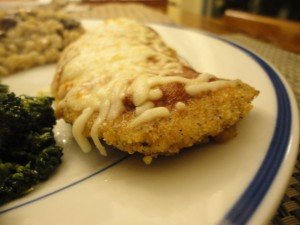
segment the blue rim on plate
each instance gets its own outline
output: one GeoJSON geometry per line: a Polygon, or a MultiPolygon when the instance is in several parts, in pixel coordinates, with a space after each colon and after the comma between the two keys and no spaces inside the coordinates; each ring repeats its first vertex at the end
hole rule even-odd
{"type": "Polygon", "coordinates": [[[227,224],[238,225],[245,224],[255,212],[261,202],[269,189],[280,167],[285,155],[287,152],[290,139],[292,120],[292,113],[290,101],[287,91],[279,76],[274,69],[258,56],[247,49],[237,44],[221,38],[214,36],[213,37],[217,39],[223,41],[240,50],[249,56],[258,63],[268,76],[274,87],[277,101],[277,116],[275,128],[267,153],[259,169],[252,180],[250,184],[235,204],[230,210],[220,224],[227,224]]]}
{"type": "MultiPolygon", "coordinates": [[[[275,129],[266,155],[260,167],[249,185],[238,200],[221,221],[219,224],[225,224],[238,225],[245,224],[251,217],[259,206],[270,187],[278,171],[287,152],[289,142],[291,138],[292,113],[290,100],[286,89],[278,74],[271,66],[258,56],[247,49],[237,44],[214,35],[204,32],[200,33],[226,43],[237,49],[251,57],[265,71],[271,82],[275,91],[277,102],[277,115],[275,129]]],[[[129,157],[128,155],[117,160],[104,168],[99,169],[98,171],[70,184],[29,201],[0,211],[0,215],[45,198],[52,195],[67,189],[90,178],[95,176],[120,163],[129,157]]],[[[167,24],[161,26],[171,27],[177,29],[190,30],[167,24]]]]}

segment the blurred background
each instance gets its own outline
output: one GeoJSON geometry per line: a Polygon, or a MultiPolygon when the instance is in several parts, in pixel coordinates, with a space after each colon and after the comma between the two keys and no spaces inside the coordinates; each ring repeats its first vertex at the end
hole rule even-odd
{"type": "Polygon", "coordinates": [[[224,14],[227,9],[232,9],[239,10],[262,15],[279,18],[298,21],[300,20],[300,0],[169,0],[170,10],[185,10],[202,15],[214,17],[220,17],[224,14]]]}
{"type": "Polygon", "coordinates": [[[226,10],[231,9],[242,11],[265,16],[283,19],[295,21],[300,21],[300,0],[0,0],[0,9],[13,5],[18,6],[26,5],[29,6],[38,3],[41,5],[46,5],[53,2],[62,5],[72,3],[76,4],[80,3],[93,4],[123,3],[138,3],[146,5],[162,11],[171,17],[180,20],[181,14],[184,13],[191,13],[200,16],[205,16],[215,18],[221,18],[226,12],[226,10]]]}
{"type": "MultiPolygon", "coordinates": [[[[146,5],[158,8],[165,11],[166,10],[171,14],[175,16],[177,13],[179,17],[180,11],[186,11],[197,14],[203,16],[220,17],[224,14],[227,9],[231,9],[240,10],[252,13],[291,20],[300,21],[300,0],[168,0],[102,0],[83,0],[83,2],[105,3],[114,2],[136,2],[142,3],[146,5]]],[[[62,2],[66,2],[66,0],[56,0],[62,2]]],[[[70,2],[79,2],[78,0],[74,0],[70,2]]]]}
{"type": "MultiPolygon", "coordinates": [[[[228,33],[242,33],[268,42],[288,50],[295,52],[300,52],[300,0],[52,0],[57,4],[64,5],[68,5],[66,9],[69,13],[74,13],[75,17],[82,18],[90,17],[94,18],[105,19],[119,16],[123,16],[140,20],[141,22],[170,23],[200,29],[221,35],[228,33]]],[[[38,0],[41,1],[51,1],[49,0],[38,0]]]]}

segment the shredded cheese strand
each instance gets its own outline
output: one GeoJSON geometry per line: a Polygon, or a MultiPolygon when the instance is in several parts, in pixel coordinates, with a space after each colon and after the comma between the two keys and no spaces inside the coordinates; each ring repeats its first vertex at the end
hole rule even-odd
{"type": "Polygon", "coordinates": [[[85,128],[87,122],[90,116],[92,115],[93,111],[91,108],[87,108],[85,109],[84,109],[80,116],[76,119],[73,125],[72,129],[72,133],[76,141],[82,150],[82,151],[86,153],[90,152],[91,148],[91,145],[86,137],[84,137],[83,132],[85,128]]]}
{"type": "Polygon", "coordinates": [[[165,107],[158,107],[150,109],[149,109],[145,111],[132,121],[130,124],[131,127],[135,127],[143,123],[145,123],[157,118],[168,117],[170,114],[169,110],[165,107]]]}
{"type": "Polygon", "coordinates": [[[106,156],[107,156],[107,153],[104,147],[101,143],[99,139],[98,130],[99,132],[99,127],[105,119],[108,113],[110,106],[110,101],[108,100],[106,100],[103,105],[102,104],[99,110],[99,114],[91,129],[91,133],[90,134],[95,145],[99,151],[101,155],[106,156]]]}

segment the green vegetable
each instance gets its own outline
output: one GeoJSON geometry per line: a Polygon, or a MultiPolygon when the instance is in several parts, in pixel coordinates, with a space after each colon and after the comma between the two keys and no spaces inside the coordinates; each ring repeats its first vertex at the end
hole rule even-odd
{"type": "Polygon", "coordinates": [[[56,145],[52,129],[56,122],[53,110],[51,106],[53,99],[49,97],[36,97],[22,96],[18,97],[13,93],[9,93],[7,86],[0,84],[0,205],[5,203],[26,193],[31,190],[32,186],[48,178],[61,162],[62,152],[62,148],[56,145]]]}

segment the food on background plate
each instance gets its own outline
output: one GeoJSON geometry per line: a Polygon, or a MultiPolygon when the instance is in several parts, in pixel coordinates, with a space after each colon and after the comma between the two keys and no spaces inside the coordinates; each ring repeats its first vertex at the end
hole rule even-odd
{"type": "Polygon", "coordinates": [[[32,190],[32,186],[49,178],[61,162],[62,152],[62,148],[56,145],[52,129],[56,122],[53,109],[51,106],[53,99],[49,97],[37,97],[21,96],[17,97],[14,93],[10,93],[7,86],[0,84],[0,205],[23,195],[32,190]]]}
{"type": "Polygon", "coordinates": [[[14,72],[57,61],[62,50],[69,44],[78,38],[84,31],[80,23],[74,20],[64,13],[55,11],[50,9],[38,9],[30,11],[22,10],[13,12],[7,11],[0,11],[0,75],[8,75],[14,72]]]}
{"type": "Polygon", "coordinates": [[[83,151],[88,153],[91,149],[91,145],[88,139],[90,137],[102,155],[108,154],[99,139],[103,139],[106,143],[131,154],[138,152],[144,154],[144,161],[150,164],[153,157],[160,155],[171,155],[177,153],[183,148],[191,146],[197,143],[206,143],[213,139],[221,140],[229,138],[235,134],[234,127],[252,108],[251,102],[258,93],[255,89],[239,80],[229,80],[217,78],[216,76],[197,72],[181,60],[174,50],[167,46],[156,32],[151,28],[131,20],[123,19],[107,20],[96,29],[85,34],[67,48],[63,53],[57,67],[56,75],[52,84],[52,91],[55,98],[56,112],[57,118],[62,118],[67,122],[73,124],[72,132],[77,142],[83,151]]]}

